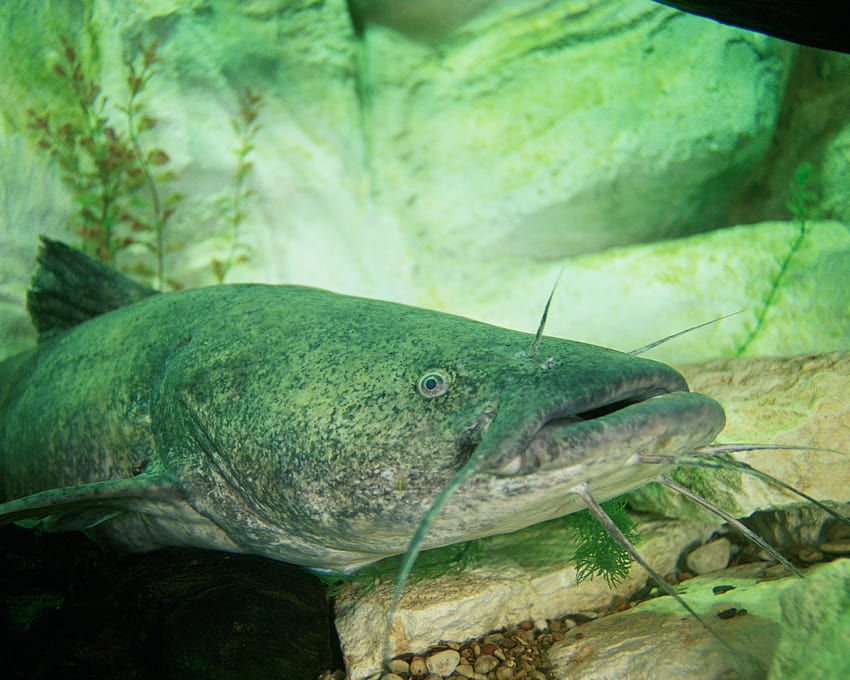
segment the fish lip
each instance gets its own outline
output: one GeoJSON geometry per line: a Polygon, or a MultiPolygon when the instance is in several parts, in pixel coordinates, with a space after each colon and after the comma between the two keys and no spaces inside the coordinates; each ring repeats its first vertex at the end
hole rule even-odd
{"type": "Polygon", "coordinates": [[[573,419],[584,421],[600,418],[632,405],[643,402],[660,395],[676,392],[690,392],[684,377],[672,372],[659,375],[637,376],[617,384],[605,384],[586,394],[564,400],[545,410],[538,422],[533,437],[541,430],[555,421],[573,419]]]}
{"type": "Polygon", "coordinates": [[[711,442],[726,421],[721,406],[708,397],[690,392],[684,379],[675,372],[661,376],[637,376],[623,383],[603,385],[584,395],[563,400],[546,410],[507,451],[487,471],[496,475],[524,475],[555,468],[579,464],[590,454],[582,447],[585,442],[588,450],[599,449],[601,440],[610,443],[620,436],[623,445],[622,460],[623,466],[640,445],[654,438],[660,442],[664,436],[678,437],[684,447],[690,439],[699,442],[693,447],[711,442]],[[693,437],[682,437],[678,431],[691,426],[696,428],[693,437]],[[654,434],[660,427],[662,434],[654,434]]]}

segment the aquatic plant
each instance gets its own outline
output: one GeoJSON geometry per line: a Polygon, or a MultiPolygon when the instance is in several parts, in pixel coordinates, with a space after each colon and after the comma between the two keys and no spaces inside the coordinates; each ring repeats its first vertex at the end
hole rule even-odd
{"type": "MultiPolygon", "coordinates": [[[[578,583],[598,575],[602,576],[609,586],[613,587],[622,581],[628,575],[633,559],[626,549],[622,547],[589,511],[585,510],[568,516],[568,520],[576,535],[578,544],[572,556],[576,569],[576,577],[578,583]]],[[[603,509],[631,542],[636,543],[639,538],[635,522],[625,509],[625,499],[613,499],[602,504],[603,509]]]]}
{"type": "Polygon", "coordinates": [[[814,207],[818,200],[818,195],[811,189],[812,179],[812,164],[805,162],[797,166],[794,176],[789,185],[791,198],[786,204],[793,217],[798,229],[798,233],[794,241],[783,259],[779,264],[777,273],[772,280],[767,294],[757,315],[756,323],[744,341],[737,349],[735,355],[740,357],[745,353],[763,326],[767,312],[771,307],[785,275],[793,258],[802,246],[807,235],[808,223],[812,216],[814,207]]]}
{"type": "Polygon", "coordinates": [[[237,156],[237,167],[232,177],[233,181],[232,193],[219,199],[216,203],[222,211],[224,220],[227,226],[228,252],[224,260],[215,258],[210,262],[218,283],[222,284],[234,265],[249,260],[252,253],[249,245],[240,240],[240,228],[246,215],[245,203],[255,192],[246,186],[247,176],[253,164],[249,157],[255,148],[254,141],[260,125],[257,119],[263,104],[262,94],[246,88],[239,97],[239,115],[230,120],[239,141],[238,147],[234,150],[237,156]]]}
{"type": "MultiPolygon", "coordinates": [[[[575,564],[577,583],[600,576],[612,587],[625,578],[633,561],[631,557],[588,511],[584,510],[546,523],[561,526],[563,540],[541,541],[525,530],[508,535],[499,535],[424,551],[420,554],[409,578],[410,582],[435,579],[448,574],[458,574],[483,563],[489,555],[498,554],[500,559],[519,562],[523,565],[570,563],[575,564]]],[[[381,581],[394,581],[405,555],[396,555],[371,564],[351,574],[336,572],[322,572],[317,575],[327,585],[331,596],[339,593],[348,582],[366,593],[381,581]]],[[[618,498],[606,502],[601,505],[630,540],[637,541],[636,523],[626,511],[625,498],[618,498]]],[[[557,536],[559,532],[551,530],[550,534],[557,536]]]]}
{"type": "MultiPolygon", "coordinates": [[[[157,122],[155,117],[146,113],[144,104],[140,97],[146,85],[156,72],[155,65],[161,61],[156,54],[157,43],[153,42],[146,48],[140,44],[141,63],[137,66],[135,60],[128,58],[125,62],[128,72],[126,81],[129,93],[127,105],[123,110],[127,118],[127,131],[142,178],[148,201],[131,201],[131,210],[124,214],[130,223],[131,230],[137,235],[135,242],[141,243],[153,253],[156,263],[155,272],[136,269],[137,273],[154,274],[156,286],[160,291],[166,283],[164,261],[166,247],[163,241],[163,231],[166,224],[185,197],[180,193],[172,192],[163,199],[160,194],[159,186],[177,180],[176,174],[170,169],[153,170],[169,164],[169,156],[163,149],[155,147],[144,151],[139,138],[141,134],[154,128],[157,122]],[[142,233],[150,236],[153,240],[138,238],[142,233]]],[[[167,281],[174,287],[180,287],[175,281],[167,281]]]]}
{"type": "Polygon", "coordinates": [[[165,280],[163,261],[165,250],[162,239],[163,228],[183,196],[173,193],[161,201],[160,185],[176,180],[174,173],[164,168],[169,162],[169,155],[159,147],[143,148],[139,137],[156,126],[156,117],[146,114],[143,99],[145,89],[157,69],[157,42],[136,45],[136,56],[126,60],[128,96],[126,106],[117,108],[126,114],[126,130],[119,130],[106,113],[108,101],[96,79],[91,76],[75,48],[65,36],[60,36],[63,60],[53,65],[53,71],[65,84],[73,100],[71,107],[62,111],[39,114],[30,108],[28,128],[38,133],[38,147],[48,151],[60,168],[62,181],[68,186],[77,208],[72,217],[73,230],[81,239],[82,250],[116,267],[119,252],[135,244],[142,244],[155,255],[156,268],[136,267],[135,273],[151,276],[160,290],[165,280]]]}

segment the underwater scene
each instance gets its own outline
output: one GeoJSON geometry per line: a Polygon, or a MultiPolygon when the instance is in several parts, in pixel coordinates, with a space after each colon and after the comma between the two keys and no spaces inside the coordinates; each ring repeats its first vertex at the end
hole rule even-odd
{"type": "Polygon", "coordinates": [[[782,679],[850,677],[850,134],[850,44],[841,10],[827,2],[745,3],[716,0],[19,0],[0,3],[0,595],[3,677],[342,680],[782,679]]]}

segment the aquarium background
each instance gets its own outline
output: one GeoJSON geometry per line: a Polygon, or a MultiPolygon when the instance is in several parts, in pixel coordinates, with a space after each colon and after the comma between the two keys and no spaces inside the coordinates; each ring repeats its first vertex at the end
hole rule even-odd
{"type": "Polygon", "coordinates": [[[647,0],[548,0],[451,2],[402,0],[253,0],[72,0],[4,3],[0,11],[0,245],[0,345],[5,356],[34,341],[21,305],[40,232],[92,249],[97,244],[103,184],[62,181],[74,156],[92,177],[103,175],[86,152],[115,138],[129,166],[136,142],[155,181],[159,213],[141,171],[128,168],[112,202],[115,263],[144,281],[155,283],[158,255],[165,289],[242,281],[300,283],[445,310],[533,332],[549,291],[562,270],[547,332],[629,350],[689,326],[739,310],[740,314],[653,350],[654,358],[682,362],[719,355],[788,354],[846,348],[850,337],[850,203],[847,196],[850,141],[850,59],[693,16],[647,0]],[[76,81],[96,85],[83,112],[67,47],[83,75],[76,81]],[[62,151],[62,124],[78,125],[77,152],[62,151]]]}

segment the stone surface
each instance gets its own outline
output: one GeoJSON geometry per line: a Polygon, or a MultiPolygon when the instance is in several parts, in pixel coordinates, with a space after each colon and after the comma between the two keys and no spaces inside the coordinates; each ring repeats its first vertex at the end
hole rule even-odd
{"type": "Polygon", "coordinates": [[[805,680],[811,678],[827,680],[850,678],[850,657],[846,651],[850,637],[850,560],[842,559],[820,567],[803,582],[794,583],[780,594],[781,619],[784,626],[769,672],[769,680],[805,680]]]}
{"type": "MultiPolygon", "coordinates": [[[[539,525],[523,532],[486,540],[491,554],[484,556],[482,563],[459,574],[449,574],[435,578],[423,578],[407,585],[401,599],[399,612],[392,624],[390,644],[395,653],[424,651],[441,640],[462,641],[526,620],[543,627],[547,619],[575,612],[587,612],[607,607],[615,596],[625,596],[643,586],[647,577],[641,568],[635,567],[623,583],[612,589],[599,577],[576,585],[575,570],[567,561],[534,563],[530,558],[534,546],[546,541],[562,543],[564,555],[569,554],[569,534],[539,525]]],[[[353,680],[369,677],[380,666],[381,638],[373,633],[376,620],[382,622],[392,594],[391,578],[365,590],[346,589],[336,599],[336,625],[348,670],[353,680]]],[[[704,541],[720,523],[666,522],[641,526],[641,552],[660,573],[671,572],[679,554],[691,543],[704,541]]]]}
{"type": "Polygon", "coordinates": [[[546,333],[630,351],[672,334],[726,314],[740,313],[656,347],[645,356],[677,365],[737,354],[758,325],[757,318],[764,312],[763,321],[746,350],[746,354],[779,356],[850,348],[850,281],[846,264],[850,259],[850,227],[834,222],[813,222],[799,250],[794,254],[768,309],[764,304],[779,272],[779,266],[799,234],[799,228],[786,222],[766,222],[661,242],[581,256],[550,265],[518,266],[517,261],[492,261],[482,266],[480,277],[458,268],[441,270],[443,291],[452,291],[427,303],[454,313],[469,313],[497,324],[532,332],[536,327],[549,290],[562,270],[547,322],[546,333]]]}
{"type": "Polygon", "coordinates": [[[759,565],[746,565],[689,580],[676,589],[709,626],[707,630],[685,612],[671,597],[663,596],[640,604],[629,610],[582,625],[567,633],[563,640],[550,648],[549,653],[557,680],[601,680],[605,678],[685,678],[699,680],[764,678],[782,632],[779,598],[800,580],[795,577],[760,582],[758,575],[759,565]],[[718,595],[713,592],[716,585],[735,587],[718,595]],[[718,617],[718,613],[730,611],[729,618],[718,617]]]}
{"type": "Polygon", "coordinates": [[[689,553],[686,558],[686,564],[689,570],[695,574],[701,575],[720,570],[724,568],[728,565],[731,553],[731,545],[728,539],[722,538],[718,538],[698,547],[689,553]]]}
{"type": "Polygon", "coordinates": [[[448,649],[429,656],[426,660],[426,665],[429,672],[443,677],[447,677],[452,674],[459,664],[460,658],[459,654],[454,650],[448,649]]]}
{"type": "MultiPolygon", "coordinates": [[[[844,503],[850,501],[846,472],[850,443],[850,352],[838,352],[820,355],[806,355],[784,359],[765,357],[714,360],[705,364],[683,367],[691,388],[715,398],[723,405],[727,415],[727,425],[718,437],[719,442],[747,442],[818,447],[831,450],[798,451],[774,450],[736,454],[736,458],[772,475],[817,499],[844,503]]],[[[699,469],[683,469],[673,476],[738,517],[775,506],[806,503],[802,499],[748,475],[699,469]]],[[[652,485],[636,493],[631,501],[636,507],[670,516],[705,516],[693,503],[658,485],[652,485]]]]}
{"type": "Polygon", "coordinates": [[[559,2],[498,3],[463,28],[439,51],[405,39],[396,32],[376,28],[365,33],[371,84],[367,131],[373,189],[392,213],[406,216],[402,226],[421,248],[473,258],[521,255],[545,260],[700,230],[700,225],[720,225],[745,170],[752,167],[768,147],[792,53],[779,42],[751,32],[741,31],[639,0],[568,0],[559,2]]]}

